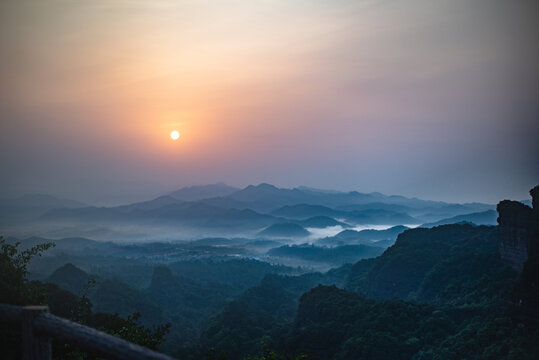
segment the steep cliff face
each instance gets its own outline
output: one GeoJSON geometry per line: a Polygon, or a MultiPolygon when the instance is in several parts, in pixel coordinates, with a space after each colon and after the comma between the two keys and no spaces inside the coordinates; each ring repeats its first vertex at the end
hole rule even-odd
{"type": "Polygon", "coordinates": [[[539,257],[539,185],[530,190],[532,199],[532,208],[516,201],[505,200],[500,202],[497,206],[497,210],[499,215],[497,220],[499,225],[498,230],[500,256],[504,261],[516,270],[521,272],[527,260],[539,257]]]}
{"type": "Polygon", "coordinates": [[[532,238],[529,249],[529,258],[535,259],[539,261],[539,185],[530,190],[530,193],[532,197],[533,215],[533,230],[531,234],[532,238]]]}
{"type": "Polygon", "coordinates": [[[539,184],[529,191],[532,198],[532,203],[533,211],[535,212],[535,216],[537,217],[539,212],[539,184]]]}
{"type": "MultiPolygon", "coordinates": [[[[519,321],[524,323],[535,324],[539,323],[539,186],[537,186],[530,191],[533,209],[524,212],[521,216],[519,225],[523,226],[527,224],[529,227],[523,239],[527,239],[527,259],[523,264],[520,278],[515,287],[513,297],[514,310],[513,317],[519,321]]],[[[500,255],[504,256],[502,249],[510,248],[510,241],[515,239],[505,238],[508,233],[500,232],[500,255]]],[[[501,212],[500,217],[505,221],[501,212]]]]}
{"type": "Polygon", "coordinates": [[[499,250],[501,258],[514,269],[520,272],[524,264],[528,258],[528,254],[534,225],[533,216],[533,212],[531,208],[517,201],[503,200],[497,206],[497,210],[499,215],[497,220],[499,225],[498,229],[499,245],[499,250]]]}

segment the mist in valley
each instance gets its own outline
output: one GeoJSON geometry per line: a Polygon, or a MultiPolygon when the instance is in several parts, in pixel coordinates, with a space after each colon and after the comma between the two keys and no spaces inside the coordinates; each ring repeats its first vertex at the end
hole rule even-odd
{"type": "Polygon", "coordinates": [[[539,359],[539,121],[539,7],[536,0],[291,1],[192,1],[106,0],[82,1],[2,0],[0,6],[0,358],[10,360],[25,358],[91,360],[104,357],[197,360],[418,360],[539,359]]]}

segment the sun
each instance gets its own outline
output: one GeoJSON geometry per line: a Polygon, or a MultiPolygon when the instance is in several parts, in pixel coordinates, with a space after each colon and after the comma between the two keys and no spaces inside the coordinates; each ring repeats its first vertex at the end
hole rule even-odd
{"type": "Polygon", "coordinates": [[[171,139],[174,140],[178,140],[180,136],[180,134],[177,130],[173,130],[170,134],[171,139]]]}

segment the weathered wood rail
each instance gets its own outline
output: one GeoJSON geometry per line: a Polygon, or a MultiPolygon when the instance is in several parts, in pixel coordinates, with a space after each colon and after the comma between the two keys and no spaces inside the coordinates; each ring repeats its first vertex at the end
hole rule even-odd
{"type": "Polygon", "coordinates": [[[124,360],[175,360],[168,356],[97,330],[51,314],[46,306],[27,306],[23,307],[5,304],[0,304],[0,322],[22,323],[22,342],[23,360],[51,360],[51,342],[52,338],[76,345],[86,351],[109,359],[124,360]]]}

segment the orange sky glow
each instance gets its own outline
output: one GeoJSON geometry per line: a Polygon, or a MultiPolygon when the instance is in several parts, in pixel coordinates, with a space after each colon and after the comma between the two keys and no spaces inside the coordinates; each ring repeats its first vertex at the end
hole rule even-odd
{"type": "MultiPolygon", "coordinates": [[[[538,171],[521,168],[512,160],[535,145],[522,137],[535,113],[537,46],[531,1],[517,1],[514,5],[484,2],[414,0],[410,2],[362,1],[197,1],[141,0],[51,1],[23,0],[1,2],[1,20],[2,132],[3,162],[9,170],[6,185],[10,193],[66,191],[66,197],[77,193],[77,186],[57,187],[60,178],[99,189],[128,180],[138,182],[124,197],[130,199],[137,193],[155,194],[181,185],[225,181],[239,186],[266,181],[285,186],[300,185],[396,192],[429,197],[440,190],[414,173],[426,170],[441,173],[449,169],[478,167],[475,160],[486,159],[481,173],[496,174],[490,158],[494,150],[486,144],[506,139],[527,148],[508,155],[503,171],[522,173],[520,184],[525,191],[538,171]],[[506,114],[526,107],[520,126],[509,126],[506,114]],[[470,163],[460,164],[461,154],[450,155],[454,148],[471,155],[470,163]],[[181,134],[179,141],[170,141],[170,132],[176,128],[181,134]],[[337,178],[321,170],[322,166],[343,175],[337,178]],[[402,173],[398,183],[387,180],[396,172],[402,173]],[[487,124],[495,130],[486,135],[481,131],[487,124]],[[441,152],[433,158],[432,146],[441,152]]],[[[480,172],[465,181],[472,189],[480,185],[480,172]]],[[[499,192],[503,186],[500,182],[492,192],[499,192]]]]}

